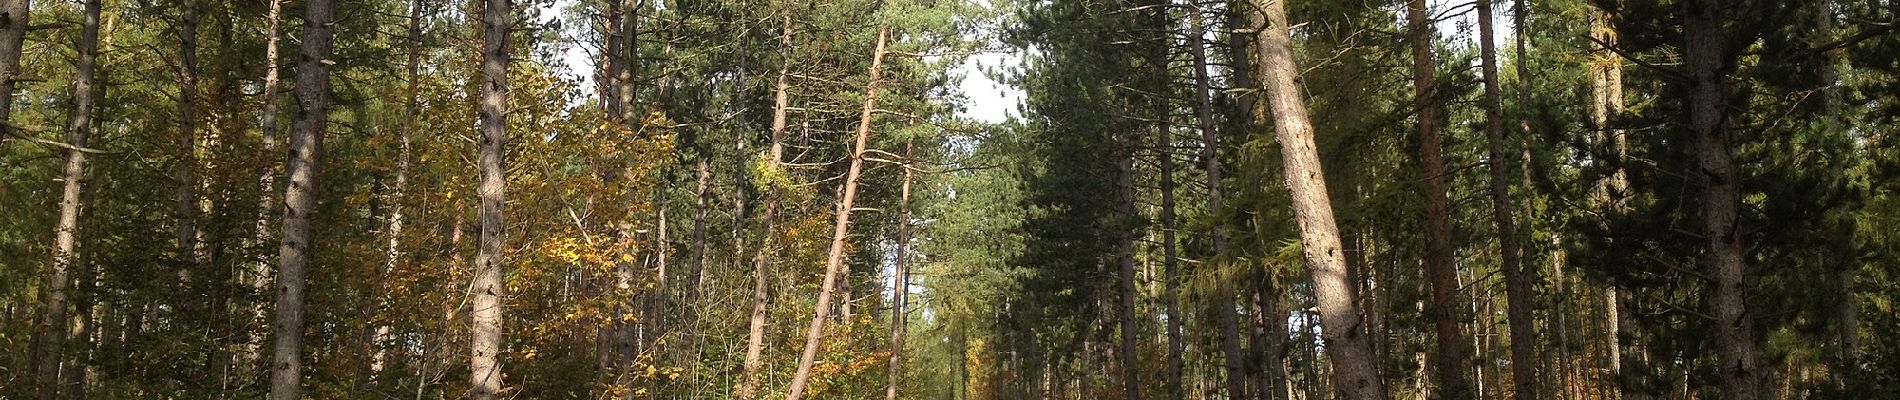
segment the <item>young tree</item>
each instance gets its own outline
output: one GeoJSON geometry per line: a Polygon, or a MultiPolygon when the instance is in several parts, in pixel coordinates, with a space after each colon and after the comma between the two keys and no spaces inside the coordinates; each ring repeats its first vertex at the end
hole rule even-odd
{"type": "MultiPolygon", "coordinates": [[[[736,393],[741,400],[751,400],[755,398],[762,372],[765,326],[768,315],[770,269],[775,248],[778,244],[776,226],[780,211],[780,183],[768,182],[768,188],[764,196],[763,214],[760,226],[763,238],[754,255],[753,282],[745,357],[743,362],[744,378],[736,393]]],[[[767,164],[771,169],[777,171],[783,168],[783,155],[788,113],[790,108],[789,85],[793,37],[792,2],[778,2],[780,14],[780,63],[773,85],[773,108],[770,127],[771,133],[767,164]]]]}
{"type": "Polygon", "coordinates": [[[1342,251],[1340,239],[1315,143],[1313,130],[1304,102],[1284,5],[1281,1],[1255,0],[1258,12],[1252,16],[1254,26],[1264,31],[1258,38],[1257,53],[1259,75],[1276,130],[1276,138],[1281,148],[1286,181],[1299,227],[1304,256],[1309,270],[1324,332],[1326,353],[1332,359],[1335,388],[1341,398],[1349,400],[1386,400],[1384,382],[1370,346],[1342,251]]]}

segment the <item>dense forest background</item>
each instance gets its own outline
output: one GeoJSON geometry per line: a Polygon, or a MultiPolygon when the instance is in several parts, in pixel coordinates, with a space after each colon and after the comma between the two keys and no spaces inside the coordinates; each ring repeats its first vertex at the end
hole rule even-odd
{"type": "Polygon", "coordinates": [[[1889,0],[834,0],[0,0],[0,259],[0,399],[170,398],[1107,399],[1878,399],[1900,394],[1900,96],[1900,2],[1889,0]],[[961,89],[976,78],[1000,80],[1018,104],[961,89]],[[970,109],[1014,107],[1007,119],[973,118],[970,109]],[[977,71],[972,58],[1007,61],[977,71]]]}

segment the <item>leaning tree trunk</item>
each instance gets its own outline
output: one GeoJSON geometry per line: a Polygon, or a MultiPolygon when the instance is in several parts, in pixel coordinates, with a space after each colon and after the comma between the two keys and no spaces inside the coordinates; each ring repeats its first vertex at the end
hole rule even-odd
{"type": "Polygon", "coordinates": [[[1371,351],[1343,257],[1340,239],[1315,143],[1313,129],[1302,96],[1284,5],[1281,1],[1254,0],[1261,12],[1254,14],[1255,26],[1263,30],[1257,48],[1259,74],[1276,127],[1277,139],[1282,149],[1285,177],[1301,233],[1303,248],[1322,322],[1326,353],[1331,358],[1337,392],[1343,400],[1385,400],[1386,396],[1377,361],[1371,351]]]}
{"type": "Polygon", "coordinates": [[[1439,122],[1443,106],[1436,100],[1436,67],[1432,47],[1433,29],[1426,0],[1410,0],[1408,4],[1407,19],[1412,51],[1415,94],[1414,105],[1417,109],[1420,171],[1424,176],[1425,193],[1426,243],[1424,266],[1430,287],[1430,311],[1435,329],[1437,350],[1433,362],[1439,393],[1443,398],[1465,398],[1473,395],[1468,379],[1469,337],[1463,333],[1462,325],[1465,320],[1458,294],[1459,283],[1454,263],[1449,193],[1439,122]]]}
{"type": "Polygon", "coordinates": [[[1508,154],[1505,150],[1506,138],[1492,22],[1492,0],[1477,0],[1484,99],[1484,109],[1488,142],[1490,192],[1501,253],[1501,269],[1506,279],[1507,323],[1509,330],[1513,400],[1529,400],[1537,397],[1537,357],[1533,348],[1535,334],[1533,330],[1531,272],[1525,270],[1514,219],[1515,208],[1509,189],[1505,160],[1508,154]]]}
{"type": "Polygon", "coordinates": [[[306,4],[305,29],[296,95],[302,113],[289,140],[290,159],[286,166],[288,181],[284,198],[285,208],[280,256],[276,321],[273,328],[275,338],[271,380],[271,399],[276,400],[292,400],[301,398],[298,393],[301,374],[300,352],[304,318],[305,271],[311,257],[310,223],[315,212],[317,180],[329,105],[330,74],[329,69],[334,36],[334,3],[330,0],[311,0],[306,4]]]}
{"type": "Polygon", "coordinates": [[[36,373],[40,400],[58,399],[60,382],[59,374],[65,336],[69,275],[76,259],[78,218],[82,210],[82,195],[87,157],[85,149],[90,133],[96,87],[95,77],[99,42],[99,19],[103,0],[85,1],[82,28],[77,44],[76,73],[73,90],[75,104],[68,127],[67,150],[59,217],[55,229],[55,242],[45,290],[45,311],[37,329],[39,348],[35,353],[36,373]]]}
{"type": "Polygon", "coordinates": [[[1685,59],[1689,82],[1688,104],[1697,162],[1688,174],[1701,189],[1701,204],[1704,274],[1709,280],[1709,315],[1714,316],[1714,343],[1720,368],[1716,370],[1724,400],[1752,400],[1761,398],[1757,354],[1751,317],[1747,314],[1745,256],[1740,230],[1741,178],[1734,157],[1733,135],[1727,126],[1724,35],[1720,0],[1689,0],[1684,2],[1685,59]]]}
{"type": "Polygon", "coordinates": [[[3,146],[8,137],[8,130],[13,129],[10,118],[13,104],[12,98],[20,71],[20,61],[23,51],[23,46],[29,22],[31,0],[0,0],[0,146],[3,146]]]}
{"type": "MultiPolygon", "coordinates": [[[[754,256],[753,287],[745,358],[743,364],[744,377],[736,395],[743,400],[752,400],[756,398],[762,367],[764,333],[769,303],[768,285],[770,278],[769,273],[774,249],[777,244],[776,226],[780,197],[779,182],[768,182],[768,188],[765,194],[761,227],[762,238],[754,256]]],[[[781,168],[784,137],[789,107],[789,73],[793,31],[790,2],[783,2],[781,11],[782,29],[780,37],[781,62],[774,85],[774,106],[771,125],[771,140],[768,161],[774,171],[781,168]]]]}
{"type": "Polygon", "coordinates": [[[481,228],[471,285],[473,291],[470,372],[470,398],[478,400],[494,400],[501,390],[503,375],[497,357],[501,344],[503,311],[501,301],[502,291],[503,213],[505,190],[503,159],[507,137],[506,126],[508,83],[506,75],[509,58],[508,48],[511,13],[511,0],[485,0],[482,15],[483,38],[480,95],[481,133],[479,167],[481,176],[478,191],[481,228]]]}
{"type": "Polygon", "coordinates": [[[824,276],[812,319],[806,334],[806,341],[787,393],[786,400],[798,400],[803,396],[819,346],[825,321],[829,316],[831,297],[842,274],[847,236],[849,231],[850,216],[854,207],[872,120],[875,110],[878,91],[882,78],[882,69],[890,28],[880,24],[865,92],[865,99],[858,123],[854,148],[838,208],[824,276]]]}

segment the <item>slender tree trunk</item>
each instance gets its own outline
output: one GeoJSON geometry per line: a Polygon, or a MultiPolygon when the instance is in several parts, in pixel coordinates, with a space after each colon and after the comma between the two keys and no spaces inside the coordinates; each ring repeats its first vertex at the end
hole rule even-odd
{"type": "MultiPolygon", "coordinates": [[[[1829,133],[1847,135],[1843,111],[1845,106],[1841,78],[1846,69],[1850,66],[1844,48],[1824,52],[1824,64],[1821,68],[1823,103],[1823,115],[1829,133]]],[[[1840,359],[1844,360],[1842,366],[1848,366],[1860,353],[1860,339],[1855,290],[1855,268],[1849,267],[1837,272],[1835,277],[1841,293],[1840,305],[1836,312],[1840,359]]],[[[1816,12],[1816,30],[1821,35],[1816,42],[1828,42],[1830,36],[1836,35],[1836,23],[1833,9],[1835,1],[1821,1],[1816,12]]],[[[1845,385],[1844,373],[1850,367],[1834,368],[1833,378],[1837,386],[1845,385]]],[[[1863,148],[1860,153],[1866,154],[1863,148]]]]}
{"type": "MultiPolygon", "coordinates": [[[[1191,37],[1189,47],[1194,61],[1196,127],[1200,132],[1202,147],[1200,152],[1207,181],[1209,213],[1221,215],[1224,205],[1221,168],[1218,156],[1218,136],[1214,129],[1206,47],[1201,38],[1206,30],[1205,17],[1199,0],[1191,0],[1189,15],[1191,37]]],[[[1236,293],[1234,281],[1223,279],[1217,288],[1215,304],[1222,331],[1224,360],[1227,373],[1227,387],[1230,398],[1238,399],[1247,398],[1245,356],[1241,349],[1241,330],[1235,301],[1236,293]]],[[[1224,224],[1215,224],[1211,230],[1213,258],[1220,259],[1226,258],[1228,239],[1224,224]]],[[[1170,311],[1170,337],[1178,342],[1179,328],[1174,311],[1170,311]]],[[[1170,363],[1179,363],[1178,344],[1170,344],[1170,363]]],[[[1171,237],[1175,225],[1170,221],[1166,226],[1171,237]]],[[[1174,257],[1170,254],[1169,259],[1171,271],[1174,257]]],[[[1172,218],[1172,207],[1169,207],[1168,218],[1172,218]]],[[[1172,167],[1170,158],[1165,166],[1172,167]]],[[[1178,383],[1170,386],[1178,389],[1178,383]]],[[[1171,199],[1163,204],[1172,204],[1171,199]]]]}
{"type": "Polygon", "coordinates": [[[72,147],[67,150],[59,218],[55,227],[55,241],[44,294],[45,310],[37,328],[39,348],[35,353],[37,379],[40,400],[53,400],[59,397],[60,373],[67,322],[68,287],[71,280],[70,271],[76,266],[78,218],[83,209],[82,198],[87,156],[82,150],[87,144],[92,126],[91,118],[94,112],[99,34],[99,19],[103,0],[87,0],[84,4],[82,29],[76,45],[77,55],[73,92],[75,106],[68,126],[67,141],[72,147]]]}
{"type": "MultiPolygon", "coordinates": [[[[907,328],[907,305],[909,282],[908,245],[910,238],[909,226],[911,217],[909,203],[913,170],[906,165],[901,186],[899,203],[900,209],[897,228],[896,256],[892,291],[893,295],[891,317],[891,352],[886,396],[886,400],[897,400],[900,375],[901,358],[904,348],[904,341],[907,328]]],[[[907,143],[905,155],[907,161],[913,155],[911,144],[907,143]]]]}
{"type": "MultiPolygon", "coordinates": [[[[198,245],[196,177],[198,143],[197,132],[197,82],[198,74],[197,29],[200,19],[198,6],[194,0],[185,0],[180,3],[181,12],[180,21],[176,27],[179,40],[178,88],[177,108],[179,129],[179,158],[175,167],[175,178],[178,182],[175,211],[178,222],[175,233],[178,255],[189,267],[180,271],[181,276],[188,278],[194,269],[203,266],[199,256],[198,245]]],[[[184,284],[190,287],[191,283],[188,279],[184,284]]]]}
{"type": "Polygon", "coordinates": [[[1254,16],[1255,26],[1265,30],[1260,37],[1257,54],[1262,82],[1276,128],[1278,142],[1282,149],[1286,181],[1300,228],[1303,247],[1323,325],[1327,353],[1331,360],[1340,398],[1346,400],[1385,400],[1384,383],[1370,347],[1342,254],[1340,240],[1315,143],[1313,130],[1302,95],[1284,5],[1281,1],[1255,0],[1261,13],[1254,16]]]}
{"type": "MultiPolygon", "coordinates": [[[[279,36],[282,6],[282,0],[269,0],[266,18],[266,69],[263,85],[263,100],[260,125],[261,129],[259,160],[259,178],[260,188],[254,240],[260,246],[270,240],[270,222],[275,203],[270,193],[274,192],[278,168],[282,160],[277,147],[278,124],[277,120],[279,91],[279,36]]],[[[254,267],[249,280],[253,290],[261,294],[268,290],[269,266],[267,260],[254,267]]],[[[253,319],[262,319],[266,317],[263,304],[256,304],[251,311],[253,319]]],[[[255,353],[256,341],[248,345],[251,350],[245,353],[255,353]]]]}
{"type": "Polygon", "coordinates": [[[305,272],[311,258],[311,221],[316,211],[317,180],[330,100],[330,59],[334,37],[334,3],[330,0],[311,0],[306,3],[305,28],[296,94],[302,113],[289,140],[291,157],[285,168],[288,179],[284,200],[285,205],[276,307],[274,357],[271,379],[271,399],[276,400],[298,400],[301,374],[301,345],[304,317],[305,272]]]}
{"type": "Polygon", "coordinates": [[[1477,5],[1480,32],[1482,73],[1484,84],[1484,102],[1488,142],[1490,191],[1501,255],[1501,269],[1506,279],[1507,316],[1510,344],[1513,400],[1529,400],[1537,398],[1537,356],[1533,348],[1535,337],[1531,307],[1534,294],[1530,274],[1524,267],[1522,251],[1514,218],[1515,206],[1510,194],[1505,161],[1507,157],[1506,138],[1493,25],[1492,0],[1478,0],[1477,5]]]}
{"type": "MultiPolygon", "coordinates": [[[[1111,306],[1104,304],[1103,310],[1116,310],[1120,327],[1119,354],[1123,379],[1122,398],[1139,400],[1141,396],[1139,378],[1142,372],[1137,351],[1139,334],[1135,311],[1138,292],[1135,284],[1136,250],[1137,233],[1132,229],[1116,226],[1113,233],[1117,251],[1118,304],[1111,306]]],[[[1124,132],[1116,135],[1117,147],[1115,158],[1118,199],[1116,211],[1125,221],[1133,221],[1139,218],[1137,207],[1138,200],[1135,179],[1135,154],[1140,142],[1132,133],[1124,132]]]]}
{"type": "Polygon", "coordinates": [[[844,269],[844,254],[850,221],[850,216],[854,207],[873,115],[875,110],[878,91],[882,78],[882,69],[890,28],[886,25],[880,25],[872,59],[872,63],[866,88],[864,105],[860,114],[852,156],[836,214],[836,219],[826,265],[826,269],[810,326],[806,334],[806,341],[794,376],[787,393],[787,400],[797,400],[803,396],[823,333],[824,322],[828,317],[832,293],[844,269]]]}
{"type": "Polygon", "coordinates": [[[1453,258],[1452,227],[1447,173],[1442,153],[1442,142],[1439,123],[1443,110],[1436,93],[1436,67],[1432,47],[1433,29],[1426,0],[1409,0],[1407,16],[1413,59],[1415,98],[1414,106],[1417,110],[1420,169],[1425,181],[1426,244],[1424,266],[1430,286],[1430,314],[1437,339],[1433,365],[1440,395],[1448,399],[1469,397],[1473,395],[1467,370],[1470,351],[1462,325],[1467,319],[1461,311],[1458,280],[1453,258]]]}
{"type": "MultiPolygon", "coordinates": [[[[777,222],[780,198],[780,182],[768,182],[761,226],[762,240],[754,255],[753,286],[746,353],[743,365],[744,371],[743,381],[736,393],[741,400],[752,400],[756,398],[762,367],[764,333],[769,303],[768,285],[773,253],[777,244],[777,222]]],[[[776,171],[782,167],[783,144],[789,106],[789,72],[793,31],[791,2],[780,2],[782,28],[780,38],[781,63],[774,84],[774,106],[771,125],[771,141],[768,156],[772,169],[776,171]]]]}
{"type": "MultiPolygon", "coordinates": [[[[1599,186],[1596,193],[1597,201],[1612,214],[1624,212],[1623,198],[1627,192],[1628,184],[1622,162],[1625,146],[1625,135],[1614,119],[1621,114],[1623,107],[1621,76],[1622,59],[1608,48],[1617,45],[1617,35],[1608,10],[1592,7],[1590,11],[1590,35],[1601,44],[1592,47],[1593,59],[1590,68],[1592,84],[1592,107],[1590,113],[1590,125],[1599,167],[1607,170],[1608,180],[1599,186]]],[[[1621,323],[1624,316],[1621,309],[1627,304],[1619,299],[1618,289],[1612,284],[1605,287],[1604,298],[1606,346],[1608,367],[1614,388],[1609,392],[1613,399],[1622,398],[1626,391],[1629,380],[1624,377],[1623,340],[1633,339],[1621,323]]]]}
{"type": "Polygon", "coordinates": [[[1689,81],[1690,130],[1694,133],[1697,160],[1696,169],[1688,173],[1701,188],[1702,237],[1705,241],[1704,274],[1711,279],[1708,303],[1713,320],[1718,363],[1717,373],[1725,400],[1753,400],[1761,397],[1757,355],[1752,318],[1746,310],[1747,277],[1739,217],[1741,201],[1741,177],[1734,158],[1733,136],[1727,125],[1727,104],[1724,39],[1721,2],[1717,0],[1686,0],[1684,6],[1685,58],[1689,81]]]}
{"type": "Polygon", "coordinates": [[[479,165],[481,177],[479,189],[481,234],[472,276],[473,282],[471,357],[470,362],[471,398],[477,400],[494,400],[503,387],[503,376],[497,355],[501,348],[503,315],[501,299],[504,289],[502,282],[505,181],[503,159],[507,138],[508,81],[506,74],[510,58],[508,45],[511,23],[511,0],[485,0],[482,15],[483,38],[480,95],[481,132],[479,165]]]}
{"type": "Polygon", "coordinates": [[[8,130],[13,129],[11,117],[16,80],[21,72],[20,62],[23,52],[23,46],[29,23],[31,0],[0,0],[0,149],[9,137],[8,130]]]}

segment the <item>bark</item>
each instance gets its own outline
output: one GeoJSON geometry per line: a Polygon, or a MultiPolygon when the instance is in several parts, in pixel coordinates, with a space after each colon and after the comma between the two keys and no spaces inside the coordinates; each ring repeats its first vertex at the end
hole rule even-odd
{"type": "Polygon", "coordinates": [[[787,400],[801,399],[807,384],[823,333],[824,322],[829,316],[831,298],[844,269],[844,255],[851,215],[855,202],[873,117],[879,88],[882,82],[882,68],[890,29],[888,25],[880,25],[872,57],[872,63],[866,88],[864,105],[860,114],[852,156],[836,214],[836,219],[826,264],[826,269],[810,326],[807,331],[805,344],[787,394],[787,400]]]}
{"type": "MultiPolygon", "coordinates": [[[[1845,49],[1834,49],[1823,53],[1824,63],[1821,70],[1823,101],[1823,117],[1830,133],[1846,135],[1843,116],[1844,96],[1841,77],[1850,66],[1845,49]]],[[[1834,278],[1840,287],[1841,297],[1836,313],[1840,357],[1846,361],[1853,361],[1860,352],[1859,322],[1855,293],[1855,269],[1850,267],[1838,272],[1834,278]]],[[[1834,1],[1822,1],[1816,14],[1816,31],[1824,35],[1816,40],[1825,43],[1830,35],[1835,35],[1836,23],[1833,8],[1834,1]]],[[[1837,385],[1845,385],[1843,371],[1836,371],[1834,379],[1837,385]]],[[[1863,147],[1860,154],[1867,154],[1863,147]]]]}
{"type": "Polygon", "coordinates": [[[1697,162],[1695,168],[1687,173],[1701,189],[1701,203],[1704,275],[1709,277],[1709,314],[1713,317],[1719,381],[1723,397],[1728,400],[1753,400],[1761,397],[1757,354],[1752,321],[1746,306],[1747,291],[1745,253],[1739,222],[1741,199],[1740,175],[1734,157],[1733,135],[1727,126],[1727,106],[1724,37],[1720,0],[1689,0],[1684,2],[1685,61],[1689,80],[1688,104],[1697,162]]]}
{"type": "Polygon", "coordinates": [[[55,227],[55,241],[44,293],[45,310],[37,328],[39,347],[34,353],[39,399],[52,400],[59,397],[60,371],[67,325],[68,288],[76,259],[78,219],[83,209],[82,198],[87,156],[80,148],[85,148],[91,132],[97,86],[95,80],[99,42],[99,20],[103,0],[89,0],[84,3],[82,29],[76,44],[77,54],[73,92],[75,106],[71,114],[66,142],[73,147],[67,150],[59,217],[55,227]]]}
{"type": "Polygon", "coordinates": [[[1430,287],[1430,314],[1436,336],[1436,350],[1432,362],[1440,395],[1446,398],[1464,398],[1473,396],[1468,369],[1470,351],[1467,337],[1462,327],[1467,319],[1461,311],[1458,279],[1455,267],[1448,182],[1439,123],[1444,107],[1436,98],[1436,66],[1431,42],[1434,35],[1426,0],[1410,0],[1408,4],[1407,19],[1413,58],[1415,105],[1417,110],[1420,169],[1425,181],[1426,244],[1424,266],[1430,287]]]}
{"type": "Polygon", "coordinates": [[[1477,4],[1486,122],[1486,133],[1488,141],[1490,191],[1500,249],[1501,269],[1506,281],[1507,323],[1509,330],[1513,400],[1529,400],[1537,398],[1538,378],[1536,368],[1538,358],[1533,348],[1535,342],[1532,309],[1532,291],[1531,272],[1525,269],[1514,216],[1515,206],[1510,193],[1506,168],[1506,137],[1499,79],[1493,22],[1492,0],[1478,0],[1477,4]]]}
{"type": "Polygon", "coordinates": [[[330,0],[311,0],[306,4],[305,29],[298,71],[298,82],[295,92],[302,113],[289,140],[290,159],[286,165],[287,180],[276,307],[277,314],[273,329],[275,338],[270,397],[274,400],[297,400],[301,375],[301,345],[304,322],[305,273],[311,257],[311,222],[316,210],[317,181],[330,101],[330,59],[334,37],[334,3],[330,0]]]}
{"type": "MultiPolygon", "coordinates": [[[[907,305],[910,274],[908,260],[910,233],[909,229],[911,217],[909,203],[913,170],[906,165],[901,185],[899,205],[900,209],[897,227],[896,259],[894,269],[893,301],[891,316],[891,336],[890,341],[891,351],[888,380],[885,400],[897,400],[900,375],[901,358],[904,348],[904,341],[907,328],[907,305]]],[[[907,160],[913,155],[911,145],[907,142],[905,156],[907,160]]]]}
{"type": "Polygon", "coordinates": [[[13,104],[13,94],[17,85],[16,79],[21,72],[20,62],[23,52],[23,46],[29,23],[31,0],[0,0],[0,147],[3,147],[8,137],[6,130],[13,129],[10,118],[13,104]]]}
{"type": "Polygon", "coordinates": [[[1284,5],[1281,1],[1255,0],[1261,13],[1254,15],[1255,26],[1262,28],[1257,49],[1259,74],[1274,121],[1277,140],[1282,150],[1286,181],[1302,237],[1303,251],[1311,277],[1322,323],[1326,354],[1331,358],[1338,395],[1345,400],[1385,400],[1386,396],[1378,365],[1371,350],[1342,254],[1340,238],[1315,144],[1313,129],[1302,96],[1284,5]]]}
{"type": "Polygon", "coordinates": [[[482,15],[483,38],[480,95],[481,132],[479,164],[480,234],[471,285],[473,291],[470,372],[470,398],[477,400],[494,400],[503,388],[503,376],[497,355],[501,347],[503,314],[501,299],[504,289],[502,282],[505,180],[503,160],[507,138],[507,110],[508,82],[506,74],[510,58],[508,45],[511,22],[511,0],[485,0],[482,15]]]}
{"type": "Polygon", "coordinates": [[[1253,299],[1258,312],[1254,317],[1254,323],[1259,331],[1254,344],[1254,353],[1261,357],[1258,381],[1259,400],[1287,400],[1293,398],[1286,369],[1286,364],[1288,332],[1287,327],[1288,314],[1285,300],[1270,275],[1263,273],[1253,299]]]}
{"type": "MultiPolygon", "coordinates": [[[[1617,36],[1610,11],[1593,7],[1590,11],[1590,33],[1601,45],[1592,48],[1591,78],[1592,82],[1592,102],[1589,125],[1596,148],[1594,152],[1599,167],[1605,170],[1608,179],[1597,188],[1596,200],[1613,215],[1627,210],[1622,201],[1628,189],[1627,177],[1621,161],[1626,148],[1624,131],[1615,120],[1622,113],[1623,101],[1621,77],[1622,59],[1608,48],[1617,45],[1617,36]]],[[[1621,310],[1628,304],[1621,300],[1616,286],[1605,287],[1604,299],[1606,332],[1609,340],[1606,346],[1609,372],[1617,387],[1609,392],[1613,398],[1620,398],[1627,394],[1629,378],[1624,377],[1624,340],[1633,340],[1634,336],[1622,322],[1628,316],[1621,310]]]]}
{"type": "MultiPolygon", "coordinates": [[[[753,285],[746,352],[743,364],[744,374],[743,381],[737,391],[737,396],[743,400],[755,400],[761,374],[764,334],[769,302],[768,284],[772,257],[777,241],[776,225],[779,211],[780,186],[778,182],[768,182],[761,225],[762,241],[754,254],[753,285]]],[[[780,45],[781,61],[774,84],[774,104],[771,126],[771,141],[768,156],[772,171],[779,171],[782,166],[783,145],[789,106],[789,70],[791,58],[793,32],[791,2],[782,3],[780,45]]]]}

